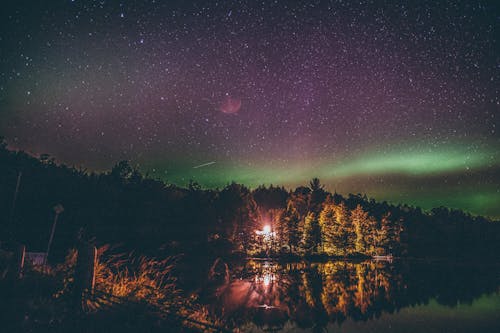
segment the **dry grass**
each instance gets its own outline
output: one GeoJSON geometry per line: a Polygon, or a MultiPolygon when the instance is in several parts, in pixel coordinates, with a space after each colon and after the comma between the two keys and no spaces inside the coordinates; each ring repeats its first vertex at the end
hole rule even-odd
{"type": "MultiPolygon", "coordinates": [[[[98,261],[96,266],[95,293],[97,297],[93,308],[101,307],[99,303],[111,304],[116,303],[127,303],[134,302],[153,306],[159,310],[183,307],[186,303],[180,295],[180,291],[176,288],[176,280],[171,274],[176,259],[171,257],[162,260],[141,255],[137,256],[132,252],[128,253],[115,253],[108,244],[98,248],[98,261]],[[106,296],[114,302],[105,302],[106,296]]],[[[74,281],[74,275],[78,252],[73,249],[68,252],[64,263],[44,273],[55,276],[62,284],[54,296],[70,295],[74,281]]]]}
{"type": "Polygon", "coordinates": [[[183,297],[176,285],[176,279],[171,275],[177,258],[171,257],[161,260],[144,256],[136,256],[132,253],[126,254],[109,254],[109,245],[98,249],[99,260],[96,270],[96,289],[119,298],[124,299],[128,302],[138,303],[146,305],[160,314],[171,314],[182,320],[183,327],[193,329],[197,331],[206,331],[207,327],[203,323],[214,326],[223,326],[222,322],[210,316],[206,307],[197,304],[196,297],[190,298],[183,297]]]}
{"type": "Polygon", "coordinates": [[[163,260],[141,256],[135,256],[133,252],[126,254],[122,253],[118,254],[108,254],[109,246],[105,246],[98,249],[99,260],[96,269],[96,290],[118,297],[127,299],[133,301],[142,301],[159,307],[172,306],[180,301],[179,291],[176,287],[175,279],[171,273],[176,259],[169,257],[163,260]]]}
{"type": "MultiPolygon", "coordinates": [[[[82,306],[89,312],[99,315],[102,321],[115,315],[123,314],[124,321],[132,320],[125,325],[131,325],[143,320],[148,323],[161,322],[163,317],[169,325],[177,325],[181,331],[208,331],[205,324],[223,326],[222,322],[212,317],[206,307],[199,304],[195,296],[185,297],[177,287],[176,280],[172,274],[177,258],[171,257],[160,259],[135,254],[134,252],[126,253],[119,253],[107,245],[98,249],[98,260],[96,268],[96,275],[94,296],[86,298],[82,306]],[[134,313],[134,317],[130,317],[129,313],[134,313]]],[[[78,252],[73,249],[68,252],[64,263],[53,267],[47,267],[40,271],[35,268],[30,270],[30,274],[44,277],[53,283],[49,293],[60,301],[54,303],[65,309],[71,309],[73,295],[75,268],[77,262],[78,252]]]]}

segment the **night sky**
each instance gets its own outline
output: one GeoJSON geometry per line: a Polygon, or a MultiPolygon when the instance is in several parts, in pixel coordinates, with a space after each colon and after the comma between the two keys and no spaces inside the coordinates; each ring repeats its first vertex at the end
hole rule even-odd
{"type": "Polygon", "coordinates": [[[59,162],[98,171],[110,169],[117,161],[126,159],[152,177],[185,186],[192,179],[207,187],[223,186],[233,180],[254,187],[263,183],[296,186],[318,176],[330,191],[364,193],[377,199],[429,207],[444,205],[500,219],[500,168],[499,101],[500,55],[499,39],[500,7],[497,1],[430,2],[336,1],[106,1],[2,1],[0,19],[0,131],[11,148],[52,155],[59,162]]]}

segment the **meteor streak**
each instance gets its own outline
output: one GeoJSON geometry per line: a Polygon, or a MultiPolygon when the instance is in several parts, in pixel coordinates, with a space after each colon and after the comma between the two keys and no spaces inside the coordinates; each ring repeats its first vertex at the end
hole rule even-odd
{"type": "Polygon", "coordinates": [[[217,162],[213,161],[211,162],[205,163],[200,165],[194,166],[193,169],[201,168],[207,166],[211,165],[217,162]]]}

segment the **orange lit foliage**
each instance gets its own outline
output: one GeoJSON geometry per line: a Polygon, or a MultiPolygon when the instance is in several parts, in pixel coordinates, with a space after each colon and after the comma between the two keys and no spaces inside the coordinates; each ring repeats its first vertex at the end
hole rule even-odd
{"type": "Polygon", "coordinates": [[[141,256],[135,257],[132,253],[128,254],[106,255],[109,246],[105,246],[98,249],[99,258],[96,270],[96,289],[108,294],[136,301],[142,301],[162,307],[180,303],[179,294],[175,284],[175,280],[171,275],[171,271],[173,267],[173,258],[167,258],[162,260],[141,256]]]}

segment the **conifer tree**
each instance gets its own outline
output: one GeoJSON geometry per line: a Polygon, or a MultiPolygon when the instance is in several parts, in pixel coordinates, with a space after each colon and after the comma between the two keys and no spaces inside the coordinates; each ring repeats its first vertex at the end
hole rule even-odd
{"type": "Polygon", "coordinates": [[[285,210],[281,209],[270,209],[269,213],[271,220],[272,230],[276,236],[274,242],[277,250],[281,250],[284,246],[288,246],[289,242],[289,229],[290,227],[289,222],[285,215],[285,210]]]}
{"type": "Polygon", "coordinates": [[[290,253],[294,253],[295,250],[301,239],[303,231],[303,225],[302,225],[299,212],[295,206],[296,205],[292,197],[287,203],[287,209],[282,215],[284,231],[283,232],[285,236],[286,242],[289,248],[290,253]]]}
{"type": "Polygon", "coordinates": [[[323,186],[318,178],[313,178],[310,182],[310,190],[308,204],[308,210],[317,214],[321,211],[322,205],[328,193],[324,190],[323,186]]]}
{"type": "Polygon", "coordinates": [[[368,213],[358,204],[355,209],[350,212],[350,215],[356,238],[355,239],[355,251],[358,253],[367,254],[369,245],[369,238],[371,233],[369,229],[368,213]]]}
{"type": "Polygon", "coordinates": [[[352,225],[349,212],[345,204],[342,201],[339,205],[335,205],[335,217],[334,242],[337,248],[336,255],[349,255],[354,253],[355,239],[355,234],[354,229],[352,225]]]}
{"type": "Polygon", "coordinates": [[[379,222],[372,216],[368,216],[367,222],[368,228],[367,232],[365,233],[367,238],[367,245],[366,254],[371,255],[376,255],[377,253],[378,242],[379,222]]]}
{"type": "Polygon", "coordinates": [[[390,219],[390,214],[388,213],[383,215],[380,221],[380,227],[377,232],[376,247],[376,251],[377,255],[385,255],[390,253],[391,241],[391,237],[393,233],[393,230],[390,219]]]}
{"type": "Polygon", "coordinates": [[[333,255],[338,254],[336,241],[336,237],[335,237],[339,227],[336,221],[336,208],[334,204],[330,202],[327,202],[320,213],[319,218],[319,222],[321,233],[321,242],[322,246],[321,250],[329,255],[333,255]]]}
{"type": "Polygon", "coordinates": [[[321,242],[321,232],[318,221],[315,214],[311,212],[305,217],[304,232],[302,242],[302,246],[306,254],[312,254],[318,252],[318,248],[321,242]]]}

